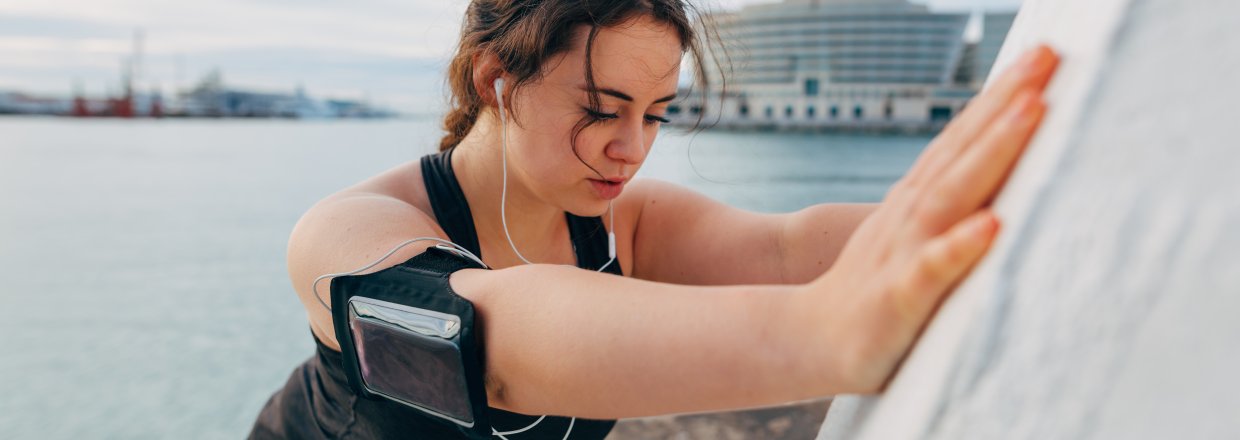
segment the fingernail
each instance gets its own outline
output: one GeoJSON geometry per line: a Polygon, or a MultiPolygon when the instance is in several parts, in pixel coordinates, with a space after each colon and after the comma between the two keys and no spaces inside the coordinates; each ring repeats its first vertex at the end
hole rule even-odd
{"type": "Polygon", "coordinates": [[[1032,70],[1033,67],[1036,66],[1038,59],[1040,56],[1040,49],[1033,49],[1027,51],[1020,59],[1017,65],[1021,70],[1026,71],[1032,70]]]}
{"type": "Polygon", "coordinates": [[[1050,50],[1045,46],[1040,45],[1030,51],[1022,66],[1023,71],[1030,74],[1035,74],[1041,72],[1047,68],[1050,50]]]}
{"type": "Polygon", "coordinates": [[[986,236],[993,234],[998,225],[997,220],[993,213],[986,213],[988,214],[978,216],[974,221],[972,228],[977,235],[986,236]]]}

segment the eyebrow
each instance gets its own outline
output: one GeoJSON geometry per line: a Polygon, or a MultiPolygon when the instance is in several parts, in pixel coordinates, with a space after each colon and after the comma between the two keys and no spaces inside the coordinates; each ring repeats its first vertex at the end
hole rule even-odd
{"type": "MultiPolygon", "coordinates": [[[[605,88],[595,89],[598,93],[610,96],[629,102],[633,102],[634,98],[622,92],[613,89],[605,88]]],[[[654,101],[655,104],[669,102],[673,100],[678,96],[675,92],[673,94],[660,98],[654,101]]],[[[589,88],[582,86],[581,90],[589,92],[589,88]]]]}

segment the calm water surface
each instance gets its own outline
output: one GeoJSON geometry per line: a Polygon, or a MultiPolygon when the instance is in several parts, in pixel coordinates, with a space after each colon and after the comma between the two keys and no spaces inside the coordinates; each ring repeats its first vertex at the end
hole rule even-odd
{"type": "MultiPolygon", "coordinates": [[[[284,264],[285,242],[293,224],[311,204],[333,191],[434,150],[439,134],[434,119],[363,122],[207,121],[88,121],[0,118],[0,276],[0,332],[6,341],[0,359],[0,439],[128,438],[242,438],[259,410],[296,365],[312,353],[313,345],[302,308],[288,282],[284,264]]],[[[765,212],[786,212],[823,202],[876,202],[908,167],[930,138],[845,136],[707,132],[692,136],[664,133],[639,175],[678,182],[733,205],[765,212]]]]}

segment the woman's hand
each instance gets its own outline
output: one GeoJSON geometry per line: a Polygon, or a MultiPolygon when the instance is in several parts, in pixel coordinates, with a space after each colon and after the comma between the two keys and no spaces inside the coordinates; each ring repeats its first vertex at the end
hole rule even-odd
{"type": "Polygon", "coordinates": [[[845,391],[867,393],[880,391],[945,296],[989,249],[998,229],[998,220],[988,207],[1040,123],[1046,108],[1041,96],[1059,62],[1056,54],[1045,46],[1030,51],[976,99],[930,145],[905,177],[895,184],[880,207],[854,232],[833,268],[807,286],[809,295],[819,297],[820,311],[833,317],[818,328],[832,333],[833,346],[843,351],[829,354],[847,382],[845,391]]]}

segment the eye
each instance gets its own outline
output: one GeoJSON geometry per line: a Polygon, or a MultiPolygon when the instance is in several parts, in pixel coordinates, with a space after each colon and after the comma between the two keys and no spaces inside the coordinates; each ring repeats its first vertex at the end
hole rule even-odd
{"type": "MultiPolygon", "coordinates": [[[[618,119],[619,117],[618,113],[608,113],[596,111],[586,107],[583,107],[583,111],[593,120],[603,122],[618,119]]],[[[645,124],[650,125],[670,123],[670,120],[662,116],[648,114],[643,117],[645,124]]]]}
{"type": "Polygon", "coordinates": [[[650,115],[648,113],[645,117],[645,122],[650,125],[659,124],[665,124],[670,123],[670,120],[664,117],[655,115],[650,115]]]}
{"type": "Polygon", "coordinates": [[[606,113],[593,110],[589,108],[583,108],[583,109],[590,118],[597,121],[605,121],[617,119],[619,115],[615,113],[606,113]]]}

